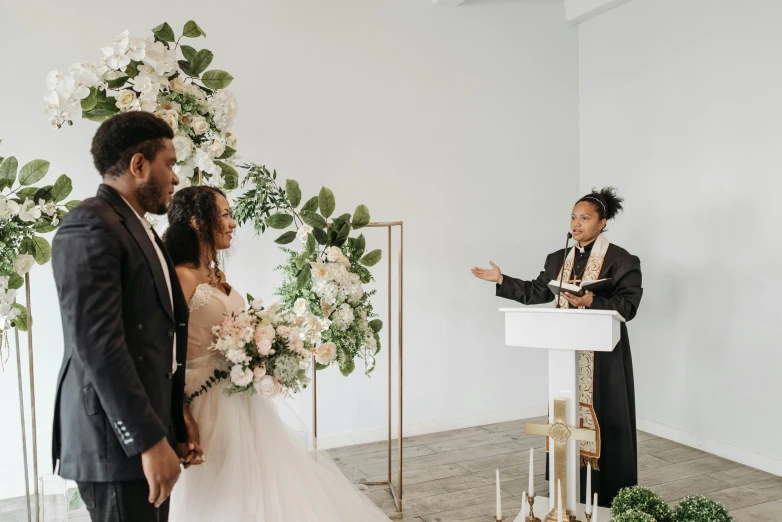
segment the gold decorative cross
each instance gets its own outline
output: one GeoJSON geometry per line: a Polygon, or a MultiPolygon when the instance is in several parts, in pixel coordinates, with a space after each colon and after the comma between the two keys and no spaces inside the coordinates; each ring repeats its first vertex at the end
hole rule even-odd
{"type": "Polygon", "coordinates": [[[546,522],[557,522],[557,481],[559,480],[563,486],[562,493],[562,506],[565,511],[564,516],[567,521],[576,514],[567,510],[567,441],[572,440],[595,442],[595,431],[591,430],[569,426],[565,422],[567,399],[554,399],[554,423],[545,425],[528,423],[524,426],[526,433],[536,435],[550,437],[554,443],[554,469],[549,478],[551,482],[556,487],[552,488],[553,494],[549,504],[552,508],[546,518],[546,522]]]}

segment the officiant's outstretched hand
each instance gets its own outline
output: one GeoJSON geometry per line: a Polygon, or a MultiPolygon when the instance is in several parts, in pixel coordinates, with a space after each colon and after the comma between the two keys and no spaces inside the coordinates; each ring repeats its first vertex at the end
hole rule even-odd
{"type": "Polygon", "coordinates": [[[471,271],[474,276],[480,279],[501,284],[503,279],[501,271],[499,267],[491,261],[489,261],[492,268],[488,269],[485,269],[477,267],[473,267],[471,271]]]}

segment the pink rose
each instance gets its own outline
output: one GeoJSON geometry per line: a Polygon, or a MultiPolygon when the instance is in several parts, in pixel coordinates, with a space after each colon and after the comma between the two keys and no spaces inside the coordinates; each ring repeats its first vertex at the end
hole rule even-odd
{"type": "Polygon", "coordinates": [[[272,342],[268,339],[262,339],[256,343],[256,347],[260,355],[265,356],[269,355],[271,351],[272,347],[272,342]]]}
{"type": "Polygon", "coordinates": [[[278,391],[277,385],[272,377],[268,375],[264,375],[255,385],[256,390],[261,396],[268,397],[273,397],[278,391]]]}

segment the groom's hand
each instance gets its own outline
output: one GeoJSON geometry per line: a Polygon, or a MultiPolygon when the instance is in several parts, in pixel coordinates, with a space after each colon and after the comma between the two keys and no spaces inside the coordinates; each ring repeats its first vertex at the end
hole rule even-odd
{"type": "Polygon", "coordinates": [[[166,439],[166,437],[141,454],[143,471],[148,483],[150,492],[148,501],[158,508],[166,501],[179,477],[181,470],[178,457],[166,439]]]}

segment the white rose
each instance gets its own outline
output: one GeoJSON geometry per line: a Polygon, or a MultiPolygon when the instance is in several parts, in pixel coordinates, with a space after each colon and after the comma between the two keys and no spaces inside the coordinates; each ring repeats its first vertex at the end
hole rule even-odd
{"type": "Polygon", "coordinates": [[[262,325],[257,328],[255,335],[258,340],[262,339],[266,339],[270,341],[274,339],[275,335],[275,331],[273,327],[269,325],[262,325]]]}
{"type": "Polygon", "coordinates": [[[336,355],[336,345],[333,343],[324,343],[319,346],[316,350],[315,355],[315,359],[318,364],[324,365],[328,365],[335,359],[336,355]]]}
{"type": "Polygon", "coordinates": [[[268,375],[264,375],[255,385],[256,390],[261,396],[268,397],[272,397],[276,394],[277,390],[277,386],[272,377],[268,375]]]}
{"type": "Polygon", "coordinates": [[[316,281],[325,281],[328,277],[328,269],[327,265],[319,261],[312,261],[311,264],[311,272],[312,278],[316,281]]]}
{"type": "Polygon", "coordinates": [[[302,244],[306,244],[308,239],[308,235],[314,230],[311,226],[305,224],[300,228],[297,233],[297,237],[302,244]]]}
{"type": "Polygon", "coordinates": [[[294,311],[298,316],[302,316],[307,312],[308,304],[307,300],[302,298],[298,298],[294,304],[294,311]]]}
{"type": "Polygon", "coordinates": [[[209,154],[215,158],[222,156],[225,151],[225,144],[219,141],[215,140],[209,145],[208,150],[209,154]]]}
{"type": "Polygon", "coordinates": [[[184,135],[177,135],[172,140],[176,153],[177,161],[180,162],[184,161],[188,159],[192,153],[194,146],[192,140],[188,137],[184,135]]]}
{"type": "Polygon", "coordinates": [[[281,325],[276,328],[277,335],[283,338],[287,338],[290,336],[291,328],[285,325],[281,325]]]}
{"type": "Polygon", "coordinates": [[[253,371],[254,379],[256,382],[260,381],[262,377],[266,376],[266,369],[263,367],[256,367],[253,371]]]}
{"type": "Polygon", "coordinates": [[[178,128],[178,113],[174,110],[159,110],[154,113],[154,115],[163,120],[176,132],[178,128]]]}
{"type": "Polygon", "coordinates": [[[254,375],[253,371],[249,370],[250,369],[245,370],[239,365],[235,365],[232,369],[230,374],[230,378],[233,383],[237,386],[241,387],[245,386],[249,384],[253,381],[254,375]]]}
{"type": "Polygon", "coordinates": [[[187,91],[185,84],[181,78],[176,78],[170,81],[170,86],[171,90],[183,94],[187,91]]]}
{"type": "Polygon", "coordinates": [[[260,355],[265,356],[271,354],[272,348],[272,342],[268,339],[261,339],[256,343],[256,347],[260,355]]]}
{"type": "Polygon", "coordinates": [[[192,120],[191,126],[194,132],[199,135],[203,134],[209,130],[210,126],[207,120],[202,116],[198,116],[192,120]]]}
{"type": "Polygon", "coordinates": [[[19,212],[19,219],[26,222],[34,222],[38,220],[41,216],[41,212],[40,208],[36,207],[34,202],[28,199],[22,204],[20,211],[19,212]]]}
{"type": "Polygon", "coordinates": [[[20,276],[24,276],[32,268],[35,263],[35,260],[33,256],[28,254],[21,254],[15,258],[13,265],[16,271],[20,276]]]}
{"type": "Polygon", "coordinates": [[[337,262],[341,258],[345,256],[342,251],[339,247],[333,246],[328,248],[326,252],[328,261],[334,263],[332,262],[337,262]]]}

